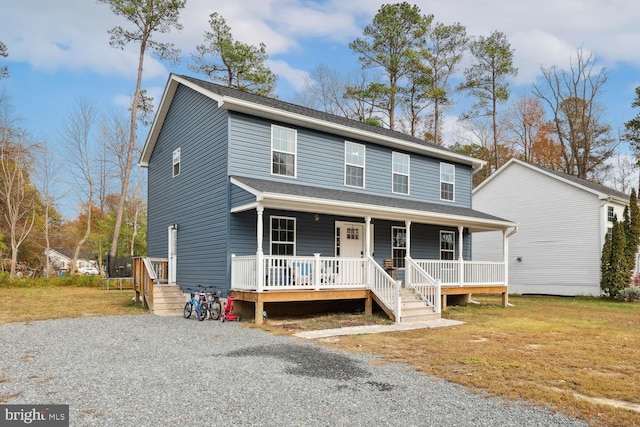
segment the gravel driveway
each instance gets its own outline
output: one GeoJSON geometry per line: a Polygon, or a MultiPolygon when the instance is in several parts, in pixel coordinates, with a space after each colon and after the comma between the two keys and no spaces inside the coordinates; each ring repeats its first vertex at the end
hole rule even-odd
{"type": "Polygon", "coordinates": [[[272,336],[260,330],[244,328],[238,324],[148,315],[138,315],[43,321],[0,325],[0,400],[7,404],[69,404],[71,426],[163,426],[186,425],[217,426],[362,426],[583,426],[587,424],[545,410],[471,394],[462,387],[414,371],[408,366],[397,364],[378,364],[374,355],[357,355],[331,350],[304,339],[272,336]]]}

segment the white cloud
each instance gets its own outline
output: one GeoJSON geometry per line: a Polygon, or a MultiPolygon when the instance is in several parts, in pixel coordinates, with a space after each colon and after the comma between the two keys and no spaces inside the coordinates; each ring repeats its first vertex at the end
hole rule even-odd
{"type": "Polygon", "coordinates": [[[309,79],[309,75],[306,71],[293,68],[285,61],[277,60],[268,60],[266,66],[282,79],[286,80],[295,91],[302,91],[305,86],[305,82],[309,79]]]}

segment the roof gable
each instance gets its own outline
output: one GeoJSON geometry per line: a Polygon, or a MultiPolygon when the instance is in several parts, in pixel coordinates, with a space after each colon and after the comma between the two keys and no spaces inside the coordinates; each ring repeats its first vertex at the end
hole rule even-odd
{"type": "Polygon", "coordinates": [[[342,136],[361,140],[434,157],[471,166],[475,170],[479,170],[485,165],[484,161],[456,153],[450,150],[403,133],[375,126],[301,106],[223,86],[191,77],[171,74],[139,160],[139,165],[144,167],[148,165],[154,147],[178,86],[184,85],[214,100],[220,108],[322,131],[342,136]]]}
{"type": "Polygon", "coordinates": [[[524,167],[550,177],[566,184],[587,192],[591,193],[597,196],[601,199],[612,198],[622,203],[627,204],[629,199],[629,195],[606,186],[586,180],[561,172],[552,170],[542,166],[526,162],[513,158],[486,179],[473,190],[473,194],[479,191],[491,182],[497,176],[510,167],[524,167]]]}

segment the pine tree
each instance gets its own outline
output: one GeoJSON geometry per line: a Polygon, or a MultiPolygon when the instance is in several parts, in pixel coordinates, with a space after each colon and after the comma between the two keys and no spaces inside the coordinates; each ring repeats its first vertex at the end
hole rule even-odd
{"type": "Polygon", "coordinates": [[[603,294],[608,295],[611,288],[611,249],[612,241],[611,237],[608,232],[605,236],[605,242],[603,246],[601,258],[601,277],[600,284],[603,294]]]}
{"type": "Polygon", "coordinates": [[[615,297],[619,291],[629,285],[631,278],[630,272],[626,265],[625,258],[626,240],[624,228],[624,224],[618,221],[616,217],[614,217],[611,241],[610,273],[610,281],[609,294],[611,297],[615,297]]]}
{"type": "Polygon", "coordinates": [[[640,242],[640,208],[638,205],[638,201],[635,188],[632,188],[630,195],[629,204],[628,208],[625,208],[625,213],[628,212],[628,221],[626,216],[625,219],[625,235],[626,239],[625,256],[627,267],[632,273],[635,268],[636,254],[638,250],[638,246],[640,242]]]}

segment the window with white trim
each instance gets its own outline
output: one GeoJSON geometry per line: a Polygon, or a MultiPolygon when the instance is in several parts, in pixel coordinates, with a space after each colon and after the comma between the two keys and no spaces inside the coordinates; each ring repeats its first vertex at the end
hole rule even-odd
{"type": "Polygon", "coordinates": [[[613,206],[607,206],[607,219],[609,222],[613,222],[615,217],[614,208],[613,206]]]}
{"type": "Polygon", "coordinates": [[[393,263],[394,267],[399,268],[405,268],[406,246],[406,227],[400,227],[392,226],[392,234],[391,238],[392,242],[392,255],[393,263]]]}
{"type": "Polygon", "coordinates": [[[345,142],[345,185],[348,186],[364,188],[365,176],[365,147],[364,145],[351,142],[345,142]]]}
{"type": "Polygon", "coordinates": [[[410,159],[409,155],[397,152],[393,152],[392,155],[392,193],[409,194],[409,173],[410,159]]]}
{"type": "Polygon", "coordinates": [[[296,176],[297,133],[297,130],[274,125],[271,126],[271,146],[272,168],[272,174],[292,177],[296,176]]]}
{"type": "Polygon", "coordinates": [[[181,154],[181,150],[182,149],[178,148],[177,149],[173,151],[172,162],[172,176],[175,177],[179,175],[180,174],[181,154]]]}
{"type": "Polygon", "coordinates": [[[293,256],[296,252],[296,222],[295,218],[275,216],[270,216],[271,227],[270,231],[271,239],[271,255],[288,255],[293,256]]]}
{"type": "Polygon", "coordinates": [[[455,250],[455,233],[450,231],[440,231],[440,260],[454,260],[455,250]]]}
{"type": "Polygon", "coordinates": [[[448,201],[454,201],[455,185],[455,167],[453,164],[445,163],[440,163],[440,199],[448,201]]]}

